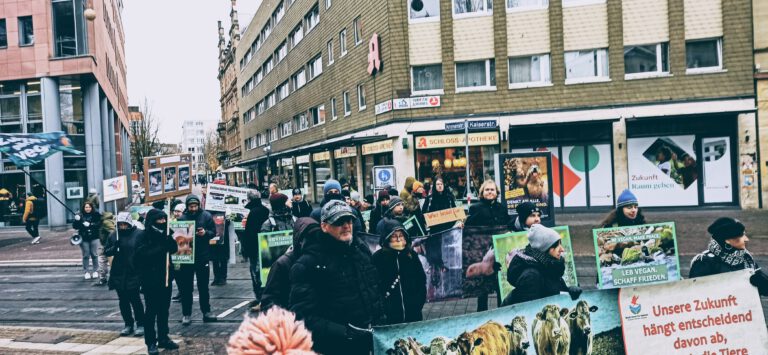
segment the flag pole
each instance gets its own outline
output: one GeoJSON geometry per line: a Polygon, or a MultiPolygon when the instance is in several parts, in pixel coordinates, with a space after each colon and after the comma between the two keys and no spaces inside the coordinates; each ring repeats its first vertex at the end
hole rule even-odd
{"type": "Polygon", "coordinates": [[[55,195],[50,191],[48,190],[46,186],[42,184],[33,177],[31,175],[28,171],[23,168],[19,169],[29,177],[32,182],[42,187],[47,194],[48,195],[49,195],[63,206],[63,207],[74,215],[76,212],[71,209],[55,195]]]}

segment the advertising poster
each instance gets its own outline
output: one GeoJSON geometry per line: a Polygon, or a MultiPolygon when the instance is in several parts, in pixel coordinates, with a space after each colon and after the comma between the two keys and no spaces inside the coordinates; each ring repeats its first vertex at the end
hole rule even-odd
{"type": "MultiPolygon", "coordinates": [[[[374,354],[494,354],[624,354],[624,345],[617,299],[619,290],[585,291],[578,300],[574,301],[567,295],[559,295],[492,310],[433,320],[374,328],[374,354]]],[[[644,347],[631,354],[646,353],[648,348],[644,347]]],[[[661,354],[672,352],[653,352],[661,354]]]]}
{"type": "MultiPolygon", "coordinates": [[[[703,183],[703,195],[705,203],[728,203],[733,201],[733,186],[731,170],[731,160],[730,137],[702,138],[702,169],[704,178],[703,183]]],[[[749,167],[742,163],[742,171],[749,167]]],[[[691,172],[696,175],[695,169],[691,172]]]]}
{"type": "Polygon", "coordinates": [[[272,264],[282,255],[286,252],[293,242],[293,230],[285,230],[258,234],[259,248],[259,261],[261,268],[261,280],[267,280],[268,275],[272,264]]]}
{"type": "MultiPolygon", "coordinates": [[[[517,253],[522,253],[528,244],[528,232],[524,231],[493,236],[493,244],[495,257],[495,261],[502,265],[501,269],[498,273],[498,277],[500,296],[501,300],[506,300],[506,298],[514,288],[507,280],[507,273],[510,262],[517,253]]],[[[563,256],[565,260],[565,271],[563,278],[568,286],[578,286],[576,272],[576,268],[573,256],[572,244],[568,226],[560,226],[552,228],[559,233],[561,237],[561,243],[566,252],[563,256]]]]}
{"type": "Polygon", "coordinates": [[[454,228],[445,231],[420,238],[415,238],[412,244],[414,252],[417,254],[425,272],[427,284],[427,300],[431,302],[450,298],[461,297],[463,284],[462,271],[462,229],[454,228]]]}
{"type": "Polygon", "coordinates": [[[171,255],[171,262],[177,264],[194,264],[194,254],[195,240],[194,236],[195,230],[195,221],[170,221],[168,224],[170,232],[178,247],[177,253],[171,255]]]}
{"type": "Polygon", "coordinates": [[[162,194],[162,186],[163,178],[161,169],[157,168],[158,169],[150,169],[148,172],[149,183],[148,196],[158,196],[162,194]]]}
{"type": "Polygon", "coordinates": [[[642,353],[644,349],[653,349],[653,353],[664,354],[678,353],[710,355],[765,354],[768,348],[768,333],[759,295],[756,288],[749,284],[750,270],[734,272],[692,279],[650,287],[622,288],[619,295],[620,314],[626,343],[627,353],[642,353]]]}
{"type": "Polygon", "coordinates": [[[635,226],[595,229],[593,230],[598,276],[598,287],[602,289],[607,288],[624,287],[681,280],[675,228],[674,222],[665,222],[635,226]]]}
{"type": "Polygon", "coordinates": [[[473,227],[469,227],[465,226],[462,230],[462,274],[464,275],[463,286],[463,297],[475,297],[482,293],[492,294],[496,291],[498,284],[497,278],[493,274],[493,264],[495,260],[493,249],[493,235],[503,234],[508,232],[506,227],[481,226],[473,227]]]}
{"type": "Polygon", "coordinates": [[[535,203],[542,211],[542,225],[553,226],[555,222],[553,191],[552,156],[550,152],[542,151],[527,153],[507,153],[498,155],[498,169],[500,173],[502,202],[506,205],[509,215],[516,219],[517,215],[515,208],[520,204],[526,202],[535,203]]]}
{"type": "Polygon", "coordinates": [[[188,166],[179,166],[178,169],[178,190],[186,190],[190,188],[190,167],[188,166]]]}
{"type": "Polygon", "coordinates": [[[683,206],[698,205],[699,201],[698,180],[698,160],[694,149],[695,135],[684,135],[682,136],[675,136],[640,138],[631,138],[627,140],[629,187],[637,197],[643,206],[683,206]]]}
{"type": "Polygon", "coordinates": [[[164,187],[163,189],[165,193],[172,192],[176,191],[176,173],[177,169],[174,165],[173,167],[164,167],[164,187]]]}

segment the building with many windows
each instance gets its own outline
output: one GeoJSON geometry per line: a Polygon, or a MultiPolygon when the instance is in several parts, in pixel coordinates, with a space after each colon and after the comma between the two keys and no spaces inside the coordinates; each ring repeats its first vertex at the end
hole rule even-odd
{"type": "Polygon", "coordinates": [[[735,205],[749,208],[761,205],[750,170],[743,167],[747,155],[760,162],[755,143],[757,128],[753,66],[752,2],[748,0],[540,0],[522,1],[478,0],[412,0],[384,5],[378,1],[265,0],[243,34],[236,53],[243,146],[241,163],[262,186],[270,179],[284,186],[303,186],[312,200],[319,200],[322,182],[332,177],[347,182],[366,195],[373,194],[372,166],[395,165],[398,189],[409,175],[427,183],[441,175],[458,196],[496,175],[495,153],[545,150],[552,151],[555,205],[564,208],[609,208],[622,188],[632,188],[643,206],[735,205]],[[446,124],[466,121],[494,121],[497,126],[471,131],[466,154],[464,133],[446,131],[446,124]]]}
{"type": "MultiPolygon", "coordinates": [[[[221,120],[218,124],[217,129],[221,143],[221,150],[217,156],[224,170],[238,164],[242,156],[241,150],[243,142],[241,134],[241,122],[238,105],[238,90],[237,81],[238,67],[235,61],[235,52],[240,39],[240,30],[236,5],[236,0],[232,0],[232,7],[230,13],[230,25],[228,42],[220,20],[218,24],[219,38],[218,46],[219,50],[219,72],[218,76],[220,87],[221,120]]],[[[234,173],[231,177],[232,183],[243,182],[242,173],[234,173]]]]}
{"type": "Polygon", "coordinates": [[[766,161],[768,157],[768,134],[764,133],[768,131],[768,2],[757,0],[753,0],[753,23],[754,39],[755,61],[755,86],[756,90],[758,111],[757,110],[758,121],[759,143],[758,141],[760,159],[756,156],[745,157],[745,159],[751,159],[752,179],[756,176],[759,178],[753,184],[750,192],[760,194],[762,203],[761,207],[768,203],[768,165],[766,161]]]}
{"type": "MultiPolygon", "coordinates": [[[[70,209],[78,212],[90,188],[102,191],[102,180],[130,173],[129,132],[124,44],[125,40],[121,16],[123,5],[121,0],[0,0],[0,108],[0,133],[31,133],[64,131],[84,155],[56,154],[41,163],[22,170],[5,158],[0,164],[0,187],[9,191],[16,205],[38,184],[46,186],[50,193],[65,203],[70,209]],[[96,13],[92,19],[85,18],[87,13],[96,13]]],[[[53,227],[67,225],[73,218],[73,214],[64,209],[49,195],[47,199],[49,213],[42,223],[53,227]]],[[[5,226],[21,224],[21,212],[16,208],[0,205],[0,223],[5,226]]],[[[100,205],[102,209],[113,209],[112,203],[100,205]]]]}
{"type": "Polygon", "coordinates": [[[206,135],[203,121],[188,120],[183,122],[182,129],[181,153],[187,153],[191,154],[193,176],[198,177],[206,176],[206,163],[204,154],[204,150],[206,135]]]}

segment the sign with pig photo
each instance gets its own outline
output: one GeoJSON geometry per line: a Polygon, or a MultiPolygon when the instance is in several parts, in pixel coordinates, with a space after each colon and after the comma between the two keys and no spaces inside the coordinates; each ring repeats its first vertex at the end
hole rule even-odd
{"type": "Polygon", "coordinates": [[[484,294],[492,294],[496,292],[498,284],[497,279],[494,275],[494,266],[493,235],[506,234],[508,230],[506,226],[465,226],[463,229],[462,241],[462,268],[464,277],[463,284],[463,297],[474,297],[484,294]]]}
{"type": "Polygon", "coordinates": [[[602,289],[606,288],[625,287],[681,280],[678,252],[674,222],[665,222],[644,225],[595,229],[593,230],[598,274],[598,287],[602,289]]]}
{"type": "Polygon", "coordinates": [[[170,221],[168,224],[170,232],[178,247],[177,253],[171,255],[171,262],[177,264],[194,264],[194,244],[195,240],[194,236],[195,230],[195,221],[170,221]]]}

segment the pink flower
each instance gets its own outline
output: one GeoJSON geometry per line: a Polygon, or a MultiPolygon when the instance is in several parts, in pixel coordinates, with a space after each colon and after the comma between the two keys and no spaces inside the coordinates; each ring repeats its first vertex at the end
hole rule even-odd
{"type": "Polygon", "coordinates": [[[227,346],[227,354],[282,355],[302,355],[317,354],[311,350],[312,346],[311,334],[305,327],[303,321],[296,321],[295,314],[278,307],[273,307],[265,313],[253,318],[246,315],[238,330],[231,336],[227,346]]]}

